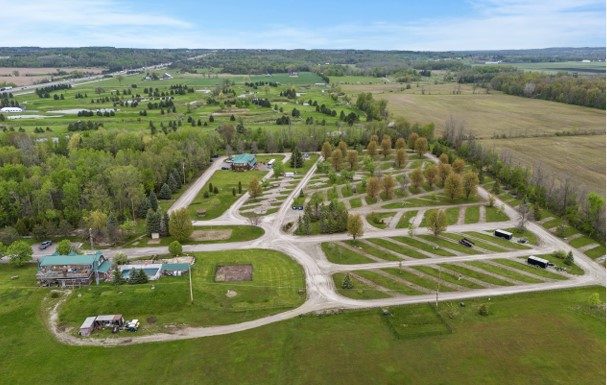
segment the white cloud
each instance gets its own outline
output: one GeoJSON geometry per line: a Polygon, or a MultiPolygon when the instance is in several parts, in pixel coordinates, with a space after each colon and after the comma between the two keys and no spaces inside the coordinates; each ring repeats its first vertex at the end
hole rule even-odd
{"type": "MultiPolygon", "coordinates": [[[[153,10],[137,9],[115,0],[48,1],[36,0],[20,3],[3,4],[5,0],[0,0],[0,9],[11,11],[0,13],[0,45],[79,46],[99,45],[124,47],[167,48],[185,47],[192,48],[344,48],[422,50],[449,50],[535,48],[557,46],[605,45],[605,4],[597,0],[470,0],[473,13],[462,16],[432,17],[400,23],[370,20],[367,24],[336,23],[317,28],[270,24],[263,20],[253,21],[253,26],[234,26],[227,17],[224,28],[213,29],[153,10]]],[[[299,25],[305,25],[306,20],[298,20],[299,25]]]]}

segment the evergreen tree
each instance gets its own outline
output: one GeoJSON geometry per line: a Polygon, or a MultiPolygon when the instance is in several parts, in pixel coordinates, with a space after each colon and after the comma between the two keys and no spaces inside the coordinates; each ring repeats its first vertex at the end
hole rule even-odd
{"type": "Polygon", "coordinates": [[[178,191],[180,186],[176,179],[175,180],[174,174],[170,174],[167,180],[167,183],[172,193],[176,192],[178,191]]]}
{"type": "Polygon", "coordinates": [[[117,239],[118,235],[118,222],[116,217],[114,213],[112,212],[111,211],[108,217],[106,229],[108,238],[111,243],[115,243],[117,239]]]}
{"type": "Polygon", "coordinates": [[[347,273],[344,278],[342,284],[342,288],[345,289],[351,289],[354,287],[349,273],[347,273]]]}
{"type": "Polygon", "coordinates": [[[125,279],[122,276],[122,274],[119,268],[117,267],[116,266],[113,270],[112,275],[112,283],[115,285],[120,285],[125,283],[125,279]]]}
{"type": "Polygon", "coordinates": [[[298,147],[295,147],[293,150],[292,155],[290,160],[290,164],[292,168],[299,168],[303,167],[303,157],[298,147]]]}
{"type": "Polygon", "coordinates": [[[149,195],[149,200],[150,208],[154,210],[155,212],[158,208],[158,202],[157,197],[154,191],[152,190],[149,195]]]}
{"type": "Polygon", "coordinates": [[[161,188],[158,196],[159,196],[160,199],[166,199],[164,200],[171,199],[171,195],[172,193],[170,188],[168,184],[164,183],[161,188]]]}
{"type": "Polygon", "coordinates": [[[242,194],[242,184],[240,180],[238,183],[238,194],[242,194]]]}
{"type": "Polygon", "coordinates": [[[149,209],[150,209],[150,204],[148,198],[143,198],[145,199],[142,199],[136,211],[136,214],[138,218],[145,218],[149,209]]]}
{"type": "Polygon", "coordinates": [[[146,228],[148,236],[151,236],[152,233],[160,233],[160,226],[161,218],[159,213],[151,209],[149,209],[146,218],[146,228]]]}

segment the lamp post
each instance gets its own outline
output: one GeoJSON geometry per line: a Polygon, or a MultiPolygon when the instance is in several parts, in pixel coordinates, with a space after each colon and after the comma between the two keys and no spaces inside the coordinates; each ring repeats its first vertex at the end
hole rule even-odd
{"type": "Polygon", "coordinates": [[[93,248],[93,234],[92,230],[94,229],[90,228],[89,229],[89,233],[90,245],[92,251],[93,248]]]}

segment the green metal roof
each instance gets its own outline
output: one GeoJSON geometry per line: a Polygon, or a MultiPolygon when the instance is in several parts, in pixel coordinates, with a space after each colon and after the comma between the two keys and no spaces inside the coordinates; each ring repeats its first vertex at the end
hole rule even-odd
{"type": "Polygon", "coordinates": [[[187,263],[164,263],[163,265],[162,263],[161,271],[188,271],[190,267],[191,266],[187,263]]]}
{"type": "Polygon", "coordinates": [[[65,265],[92,265],[94,261],[98,261],[101,257],[102,253],[98,251],[91,254],[86,254],[82,255],[72,252],[67,255],[61,255],[56,253],[51,255],[41,257],[39,260],[39,266],[44,267],[44,266],[65,265]]]}
{"type": "Polygon", "coordinates": [[[256,161],[256,159],[255,155],[246,153],[244,154],[239,154],[234,156],[232,160],[234,164],[247,164],[252,163],[256,161]]]}
{"type": "Polygon", "coordinates": [[[110,270],[111,266],[111,262],[109,260],[105,260],[107,261],[102,262],[98,269],[99,272],[102,273],[106,273],[110,270]]]}

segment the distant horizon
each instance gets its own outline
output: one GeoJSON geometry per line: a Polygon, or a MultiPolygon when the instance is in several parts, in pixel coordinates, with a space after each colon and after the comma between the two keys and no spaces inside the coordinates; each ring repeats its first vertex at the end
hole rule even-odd
{"type": "Polygon", "coordinates": [[[0,8],[8,11],[0,13],[0,46],[72,47],[109,46],[121,48],[140,47],[144,49],[173,49],[181,47],[207,47],[211,49],[338,49],[352,49],[369,50],[460,51],[535,49],[539,47],[605,47],[605,2],[600,0],[427,0],[423,2],[402,2],[391,0],[377,0],[371,5],[365,2],[353,1],[346,4],[311,0],[304,3],[290,0],[265,0],[262,7],[252,2],[201,2],[186,0],[168,3],[157,0],[150,0],[144,4],[134,0],[70,0],[14,2],[0,0],[0,8]]]}
{"type": "Polygon", "coordinates": [[[357,48],[263,48],[237,48],[239,47],[223,48],[191,47],[166,47],[154,48],[130,46],[128,47],[123,47],[100,45],[78,46],[46,46],[29,45],[25,46],[0,46],[0,49],[25,49],[29,48],[50,49],[73,49],[96,48],[128,49],[147,50],[246,50],[251,51],[255,50],[272,51],[296,51],[300,50],[307,51],[359,51],[382,52],[409,52],[432,53],[452,52],[455,53],[460,52],[464,53],[469,52],[485,52],[508,51],[521,51],[538,50],[561,49],[606,49],[607,45],[599,46],[557,46],[533,48],[512,48],[490,49],[473,49],[457,50],[453,49],[439,50],[409,49],[379,49],[357,48]]]}

